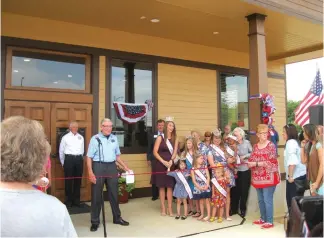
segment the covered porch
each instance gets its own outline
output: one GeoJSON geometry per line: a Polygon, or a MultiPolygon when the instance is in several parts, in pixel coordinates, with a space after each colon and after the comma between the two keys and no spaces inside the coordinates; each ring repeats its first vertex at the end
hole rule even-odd
{"type": "MultiPolygon", "coordinates": [[[[245,221],[238,215],[232,216],[233,221],[224,221],[220,223],[215,222],[211,223],[198,221],[190,216],[185,220],[175,220],[174,217],[164,217],[160,216],[160,204],[158,200],[153,201],[149,198],[142,198],[132,199],[126,204],[121,204],[120,207],[123,217],[130,222],[130,226],[124,227],[112,223],[111,211],[109,202],[105,202],[107,237],[198,237],[224,237],[237,236],[247,238],[255,237],[257,238],[262,237],[266,238],[269,237],[284,238],[285,234],[282,215],[286,209],[285,202],[283,202],[283,194],[285,194],[285,182],[282,182],[277,188],[275,195],[275,227],[270,230],[263,230],[258,226],[252,224],[253,221],[259,218],[259,213],[256,193],[255,189],[251,188],[248,204],[248,213],[245,221]]],[[[101,223],[97,232],[90,232],[90,213],[84,213],[86,214],[70,215],[79,237],[103,237],[103,227],[101,223]]],[[[174,212],[176,208],[175,202],[173,206],[174,212]]]]}

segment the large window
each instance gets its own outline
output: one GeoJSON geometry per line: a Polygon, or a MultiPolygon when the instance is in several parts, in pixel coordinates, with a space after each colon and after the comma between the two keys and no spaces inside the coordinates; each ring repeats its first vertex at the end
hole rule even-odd
{"type": "Polygon", "coordinates": [[[7,88],[40,88],[48,90],[56,90],[83,91],[90,92],[90,56],[48,51],[24,49],[20,48],[8,48],[8,56],[11,58],[10,61],[7,78],[7,88]]]}
{"type": "Polygon", "coordinates": [[[227,74],[221,73],[220,75],[221,99],[221,125],[222,129],[228,124],[230,124],[232,129],[236,127],[240,127],[244,130],[248,130],[249,125],[248,124],[248,80],[246,76],[238,75],[227,74]]]}
{"type": "Polygon", "coordinates": [[[144,104],[146,100],[153,100],[152,94],[152,90],[153,65],[148,63],[129,62],[118,60],[113,60],[112,63],[111,92],[111,118],[113,122],[113,131],[117,136],[121,148],[132,148],[127,152],[142,152],[146,151],[148,142],[147,139],[147,132],[152,131],[153,115],[152,110],[148,112],[147,116],[135,124],[127,124],[118,119],[115,110],[113,106],[113,102],[120,102],[144,104]]]}

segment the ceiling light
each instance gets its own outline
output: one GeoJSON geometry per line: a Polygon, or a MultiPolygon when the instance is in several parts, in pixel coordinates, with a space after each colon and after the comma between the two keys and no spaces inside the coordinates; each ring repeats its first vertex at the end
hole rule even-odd
{"type": "Polygon", "coordinates": [[[147,18],[145,16],[141,16],[140,19],[142,20],[147,18]]]}
{"type": "Polygon", "coordinates": [[[153,23],[157,23],[161,21],[158,19],[151,19],[152,24],[153,23]]]}
{"type": "Polygon", "coordinates": [[[24,61],[26,62],[30,62],[32,60],[30,59],[25,58],[24,61]]]}
{"type": "Polygon", "coordinates": [[[20,71],[17,70],[13,70],[14,73],[18,73],[20,71]]]}
{"type": "Polygon", "coordinates": [[[68,78],[72,78],[72,75],[70,74],[69,73],[68,78]]]}
{"type": "Polygon", "coordinates": [[[216,31],[212,33],[215,35],[219,34],[219,32],[216,32],[216,31]]]}
{"type": "Polygon", "coordinates": [[[52,83],[56,84],[59,82],[56,81],[52,83]]]}

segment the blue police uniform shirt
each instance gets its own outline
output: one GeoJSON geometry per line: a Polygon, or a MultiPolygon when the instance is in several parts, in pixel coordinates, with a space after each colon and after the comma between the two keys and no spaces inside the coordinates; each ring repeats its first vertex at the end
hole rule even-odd
{"type": "Polygon", "coordinates": [[[91,157],[93,161],[98,162],[100,161],[99,154],[99,144],[96,138],[98,137],[101,142],[102,146],[100,146],[101,160],[103,162],[112,162],[116,161],[116,157],[121,154],[120,151],[119,144],[116,136],[112,134],[111,133],[108,139],[102,133],[98,133],[100,134],[95,135],[91,138],[88,150],[87,155],[90,159],[91,157]]]}

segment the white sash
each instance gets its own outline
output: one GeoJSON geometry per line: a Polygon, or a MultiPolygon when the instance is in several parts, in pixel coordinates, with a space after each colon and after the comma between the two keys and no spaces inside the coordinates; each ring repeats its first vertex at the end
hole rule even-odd
{"type": "Polygon", "coordinates": [[[165,141],[170,153],[171,153],[172,156],[173,154],[173,149],[172,145],[168,139],[165,140],[164,135],[164,134],[161,135],[165,141]]]}
{"type": "MultiPolygon", "coordinates": [[[[233,157],[234,157],[235,152],[228,146],[227,145],[226,149],[229,154],[233,157]]],[[[241,163],[240,158],[237,154],[236,159],[236,164],[240,164],[241,163]]]]}
{"type": "Polygon", "coordinates": [[[188,194],[190,199],[194,198],[193,197],[192,192],[188,183],[186,179],[182,173],[183,172],[178,171],[180,172],[176,172],[177,175],[183,184],[188,194]]]}
{"type": "Polygon", "coordinates": [[[204,181],[207,186],[208,184],[207,183],[207,179],[206,178],[199,169],[196,169],[194,170],[197,175],[204,181]]]}
{"type": "Polygon", "coordinates": [[[215,151],[218,155],[220,155],[225,161],[226,159],[225,154],[220,148],[213,144],[211,144],[211,146],[215,151]]]}
{"type": "Polygon", "coordinates": [[[221,186],[215,178],[214,178],[211,180],[212,182],[220,193],[225,197],[227,196],[227,194],[226,190],[222,189],[224,188],[222,187],[221,186]]]}
{"type": "Polygon", "coordinates": [[[193,160],[192,157],[189,152],[186,154],[186,159],[190,162],[191,166],[193,164],[193,160]]]}

